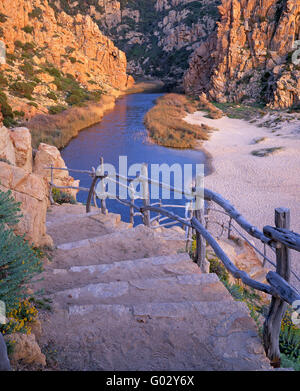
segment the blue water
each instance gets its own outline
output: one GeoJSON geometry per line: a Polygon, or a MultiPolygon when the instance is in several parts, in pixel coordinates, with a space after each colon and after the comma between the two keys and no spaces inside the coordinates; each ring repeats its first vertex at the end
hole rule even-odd
{"type": "MultiPolygon", "coordinates": [[[[159,93],[142,93],[125,96],[117,100],[115,108],[110,112],[106,114],[101,122],[80,132],[78,136],[70,142],[66,148],[62,151],[62,156],[66,163],[67,167],[75,169],[89,169],[98,167],[100,156],[103,156],[105,163],[109,163],[115,166],[117,171],[119,166],[119,156],[127,156],[128,162],[128,167],[132,164],[137,163],[160,164],[165,163],[171,166],[176,162],[182,166],[185,164],[205,164],[205,173],[208,169],[204,153],[200,151],[175,149],[158,146],[147,141],[147,133],[143,121],[145,115],[154,105],[157,98],[163,94],[159,93]]],[[[107,200],[107,206],[110,212],[121,214],[124,221],[129,221],[129,208],[125,207],[114,200],[107,200]]],[[[88,175],[72,173],[70,174],[76,179],[80,179],[80,185],[84,187],[90,187],[91,179],[88,175]]],[[[88,193],[83,192],[79,192],[77,198],[78,202],[86,202],[88,193]]],[[[185,204],[184,200],[172,199],[171,204],[185,204]]],[[[173,212],[178,212],[178,209],[174,209],[173,212]]],[[[180,214],[184,214],[183,210],[180,214]]]]}

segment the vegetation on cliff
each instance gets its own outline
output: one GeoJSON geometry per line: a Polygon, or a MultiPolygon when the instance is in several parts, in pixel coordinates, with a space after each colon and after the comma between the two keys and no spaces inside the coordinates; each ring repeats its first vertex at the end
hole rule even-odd
{"type": "Polygon", "coordinates": [[[12,8],[9,0],[3,0],[0,4],[0,39],[6,44],[6,63],[0,65],[0,103],[5,125],[10,126],[26,123],[26,121],[39,114],[56,114],[71,106],[80,106],[91,101],[98,102],[103,93],[124,90],[133,83],[126,73],[126,56],[107,37],[102,34],[97,26],[90,17],[76,13],[74,17],[61,12],[56,14],[47,1],[17,0],[12,8]]]}
{"type": "Polygon", "coordinates": [[[209,0],[197,1],[185,0],[181,1],[173,0],[144,0],[140,1],[134,0],[128,0],[84,1],[80,2],[73,0],[67,2],[62,0],[58,1],[50,0],[50,3],[57,13],[63,10],[72,16],[79,12],[90,15],[96,22],[102,31],[113,40],[116,45],[126,53],[129,65],[129,71],[135,76],[150,76],[161,79],[171,87],[180,85],[184,72],[188,67],[188,61],[195,48],[211,33],[219,16],[217,7],[221,0],[209,0]]]}

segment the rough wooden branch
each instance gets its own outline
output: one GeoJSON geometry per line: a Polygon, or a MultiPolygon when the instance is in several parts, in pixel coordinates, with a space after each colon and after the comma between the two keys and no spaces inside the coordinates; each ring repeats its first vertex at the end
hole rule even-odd
{"type": "Polygon", "coordinates": [[[253,288],[272,295],[278,297],[278,293],[274,288],[270,286],[251,279],[247,273],[238,269],[231,261],[213,237],[197,220],[198,219],[193,218],[191,222],[193,227],[205,238],[214,251],[217,256],[222,262],[227,270],[232,274],[235,279],[241,279],[243,283],[253,288]]]}
{"type": "Polygon", "coordinates": [[[229,215],[233,219],[250,235],[260,240],[265,243],[270,243],[270,239],[263,234],[259,229],[253,226],[231,205],[229,201],[225,200],[222,196],[208,189],[204,189],[204,196],[205,200],[209,201],[213,201],[223,208],[229,215]]]}
{"type": "Polygon", "coordinates": [[[295,301],[300,300],[300,294],[297,290],[290,286],[290,284],[278,274],[276,272],[270,271],[266,276],[266,278],[268,282],[279,294],[282,299],[291,305],[295,302],[295,301]]]}
{"type": "Polygon", "coordinates": [[[300,236],[299,234],[284,228],[278,228],[269,226],[265,226],[263,229],[264,234],[273,241],[279,242],[292,249],[300,252],[300,236]]]}

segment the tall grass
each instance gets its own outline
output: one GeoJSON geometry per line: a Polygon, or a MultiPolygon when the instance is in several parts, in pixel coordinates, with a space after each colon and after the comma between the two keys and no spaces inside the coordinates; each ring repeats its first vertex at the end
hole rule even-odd
{"type": "Polygon", "coordinates": [[[56,146],[56,147],[61,148],[65,147],[72,138],[76,137],[79,131],[96,123],[101,121],[105,112],[112,109],[115,104],[115,98],[111,96],[103,95],[99,101],[99,102],[88,103],[84,106],[75,106],[55,115],[38,115],[33,118],[24,125],[30,129],[32,136],[32,143],[34,148],[37,148],[41,142],[56,146]]]}
{"type": "Polygon", "coordinates": [[[193,113],[199,109],[199,102],[180,94],[171,93],[157,99],[156,104],[145,116],[144,121],[149,133],[150,138],[156,143],[167,147],[180,148],[194,148],[196,144],[197,140],[208,140],[211,128],[206,125],[192,125],[183,120],[187,113],[193,113]]]}

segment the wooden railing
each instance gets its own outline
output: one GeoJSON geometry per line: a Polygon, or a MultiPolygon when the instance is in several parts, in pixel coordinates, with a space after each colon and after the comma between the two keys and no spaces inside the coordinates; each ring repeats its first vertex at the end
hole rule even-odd
{"type": "MultiPolygon", "coordinates": [[[[89,174],[92,178],[92,183],[89,189],[79,187],[75,189],[89,192],[86,207],[87,214],[91,211],[92,202],[98,207],[96,198],[100,199],[101,211],[104,214],[108,213],[105,200],[109,197],[128,207],[130,212],[130,222],[133,223],[136,216],[141,216],[145,225],[157,229],[157,224],[164,223],[158,226],[167,226],[180,223],[186,229],[188,242],[191,234],[196,236],[196,261],[203,273],[209,273],[209,263],[206,259],[206,244],[208,243],[214,251],[216,255],[231,275],[253,289],[263,292],[272,296],[268,314],[265,320],[263,328],[263,343],[266,354],[270,360],[273,367],[280,367],[279,337],[282,318],[286,312],[287,304],[294,305],[295,310],[300,314],[300,294],[290,283],[291,272],[300,281],[299,277],[291,270],[290,250],[300,251],[300,235],[289,230],[290,226],[290,210],[283,208],[275,209],[275,227],[265,226],[262,231],[250,224],[231,204],[220,195],[208,189],[200,189],[199,185],[201,181],[196,179],[196,186],[189,191],[184,191],[160,182],[154,181],[148,178],[147,165],[143,164],[141,174],[130,178],[118,174],[113,178],[103,171],[103,158],[97,170],[76,170],[60,168],[60,170],[89,174]],[[264,263],[268,262],[275,267],[277,271],[269,271],[266,276],[267,284],[262,283],[253,279],[244,271],[238,269],[225,253],[211,233],[207,230],[207,224],[209,220],[209,211],[214,209],[210,206],[213,202],[222,208],[221,212],[229,217],[228,237],[234,229],[240,233],[233,223],[234,222],[253,238],[257,239],[264,245],[264,253],[248,241],[251,246],[263,257],[264,263]],[[206,215],[201,208],[188,212],[184,218],[166,209],[168,207],[176,207],[187,208],[182,205],[163,205],[161,201],[151,205],[149,187],[150,183],[193,198],[195,205],[200,205],[201,197],[206,201],[206,215]],[[114,182],[128,189],[131,199],[121,199],[117,196],[106,192],[105,180],[114,182]],[[136,204],[132,185],[133,181],[139,181],[143,189],[142,206],[136,204]],[[276,263],[272,262],[266,254],[266,247],[270,248],[276,255],[276,263]],[[151,213],[157,213],[157,216],[151,219],[151,213]],[[295,309],[295,303],[299,304],[295,309]],[[165,223],[166,219],[171,222],[165,223]]],[[[46,168],[51,170],[50,193],[50,200],[52,195],[52,188],[65,189],[74,189],[74,187],[68,187],[56,186],[53,180],[53,172],[56,168],[52,166],[46,168]]],[[[246,236],[240,235],[246,240],[246,236]]]]}

